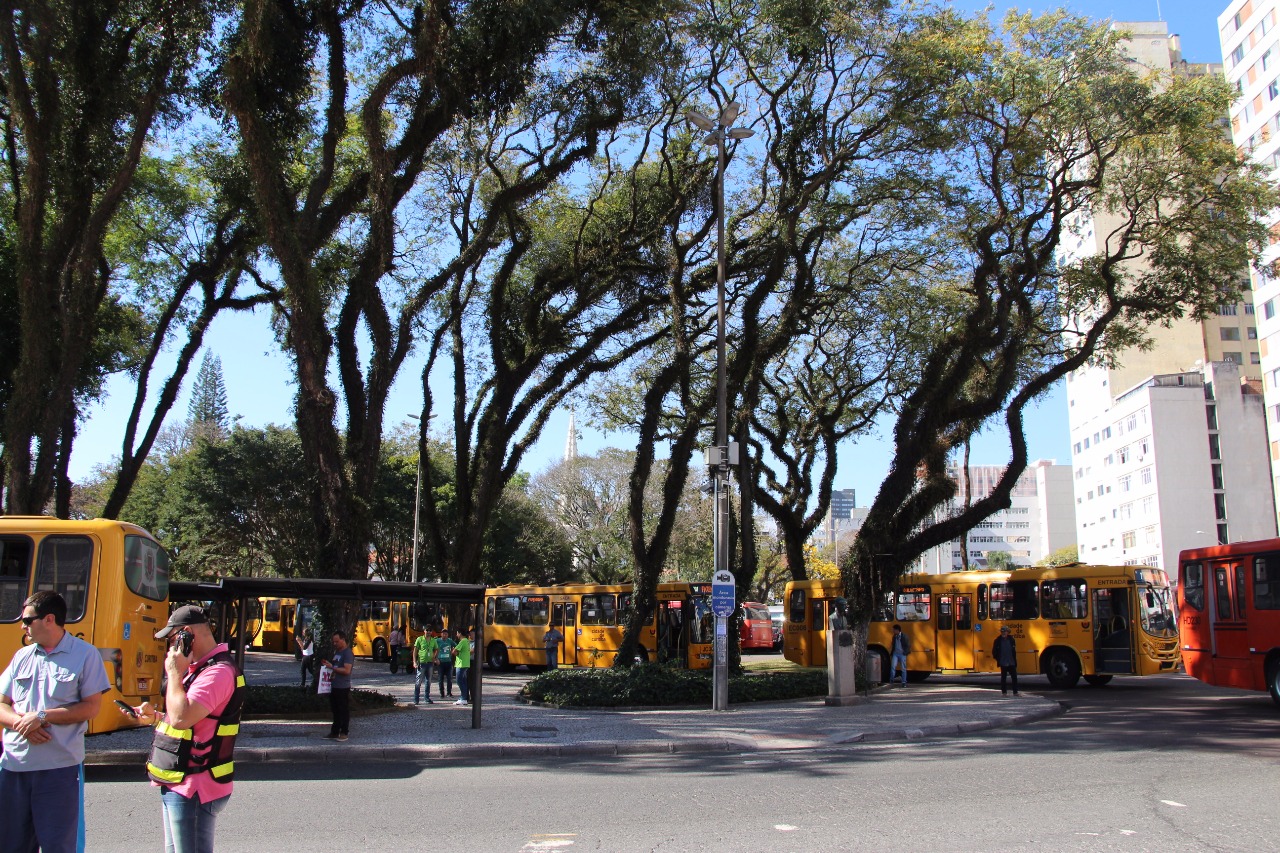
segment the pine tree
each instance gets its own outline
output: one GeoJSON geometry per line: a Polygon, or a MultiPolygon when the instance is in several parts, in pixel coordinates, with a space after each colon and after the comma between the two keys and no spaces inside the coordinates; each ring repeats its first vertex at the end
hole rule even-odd
{"type": "Polygon", "coordinates": [[[193,432],[211,439],[225,437],[229,429],[229,417],[227,405],[226,390],[223,378],[220,358],[214,356],[207,350],[196,378],[189,407],[189,424],[193,432]]]}

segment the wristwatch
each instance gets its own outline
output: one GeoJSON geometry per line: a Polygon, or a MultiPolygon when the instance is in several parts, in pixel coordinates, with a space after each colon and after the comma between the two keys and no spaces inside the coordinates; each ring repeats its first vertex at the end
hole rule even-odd
{"type": "Polygon", "coordinates": [[[47,710],[41,709],[37,714],[37,716],[42,725],[47,725],[47,710]]]}

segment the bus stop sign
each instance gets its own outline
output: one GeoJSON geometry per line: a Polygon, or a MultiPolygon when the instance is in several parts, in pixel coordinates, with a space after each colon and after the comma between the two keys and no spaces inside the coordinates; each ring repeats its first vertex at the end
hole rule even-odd
{"type": "Polygon", "coordinates": [[[713,614],[717,617],[728,617],[732,615],[736,605],[736,581],[732,573],[727,571],[718,571],[713,575],[712,598],[711,602],[713,614]]]}

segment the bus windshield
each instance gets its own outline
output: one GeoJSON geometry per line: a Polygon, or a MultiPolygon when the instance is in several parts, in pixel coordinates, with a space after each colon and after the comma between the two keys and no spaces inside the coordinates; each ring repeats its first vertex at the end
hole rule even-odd
{"type": "Polygon", "coordinates": [[[1177,621],[1171,599],[1172,592],[1168,586],[1140,586],[1139,591],[1139,608],[1142,628],[1149,634],[1159,637],[1173,637],[1177,635],[1177,621]]]}

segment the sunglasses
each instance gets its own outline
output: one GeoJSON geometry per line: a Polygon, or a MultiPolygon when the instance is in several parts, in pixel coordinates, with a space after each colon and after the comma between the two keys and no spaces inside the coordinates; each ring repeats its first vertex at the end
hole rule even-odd
{"type": "Polygon", "coordinates": [[[29,626],[35,622],[43,618],[44,617],[38,616],[22,616],[21,621],[24,626],[29,626]]]}

